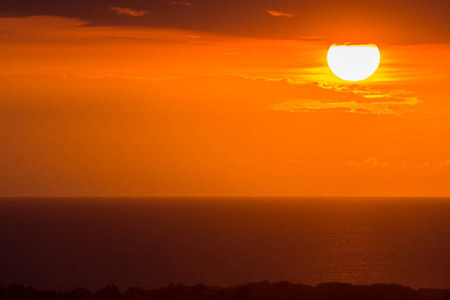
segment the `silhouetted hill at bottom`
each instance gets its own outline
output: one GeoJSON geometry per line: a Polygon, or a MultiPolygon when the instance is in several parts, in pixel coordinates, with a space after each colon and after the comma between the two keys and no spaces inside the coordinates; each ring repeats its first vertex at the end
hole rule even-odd
{"type": "Polygon", "coordinates": [[[0,288],[0,300],[450,300],[450,289],[423,289],[415,290],[411,288],[393,284],[355,285],[343,283],[323,283],[314,287],[310,286],[285,282],[271,283],[265,282],[253,283],[226,288],[215,286],[197,285],[193,286],[175,285],[157,289],[147,290],[136,287],[131,288],[122,293],[113,284],[93,293],[85,288],[77,288],[71,291],[45,291],[13,284],[7,288],[0,288]]]}

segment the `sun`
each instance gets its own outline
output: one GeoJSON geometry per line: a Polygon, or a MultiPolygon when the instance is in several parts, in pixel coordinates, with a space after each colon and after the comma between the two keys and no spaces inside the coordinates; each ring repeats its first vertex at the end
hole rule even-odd
{"type": "Polygon", "coordinates": [[[330,46],[327,57],[328,64],[332,72],[341,79],[348,81],[360,81],[368,78],[375,72],[379,65],[380,61],[380,53],[378,48],[375,44],[353,45],[347,44],[339,45],[335,44],[330,46]]]}

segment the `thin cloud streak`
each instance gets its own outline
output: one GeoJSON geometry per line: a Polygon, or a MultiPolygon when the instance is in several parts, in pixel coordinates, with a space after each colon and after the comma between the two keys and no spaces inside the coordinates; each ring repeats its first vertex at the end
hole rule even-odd
{"type": "Polygon", "coordinates": [[[294,14],[289,13],[285,13],[277,11],[271,10],[266,10],[266,12],[273,16],[280,17],[280,16],[288,18],[290,18],[294,16],[294,14]]]}
{"type": "Polygon", "coordinates": [[[194,4],[190,2],[184,1],[171,1],[170,3],[173,5],[180,5],[190,7],[192,7],[194,4]]]}
{"type": "Polygon", "coordinates": [[[149,12],[145,10],[139,11],[128,8],[116,7],[110,7],[111,10],[116,11],[118,15],[127,15],[137,17],[141,17],[148,13],[149,12]]]}

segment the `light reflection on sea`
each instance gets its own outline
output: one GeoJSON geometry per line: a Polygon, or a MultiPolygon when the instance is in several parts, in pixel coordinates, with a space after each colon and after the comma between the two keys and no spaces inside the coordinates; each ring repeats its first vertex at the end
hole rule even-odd
{"type": "Polygon", "coordinates": [[[65,198],[37,199],[4,199],[0,201],[0,230],[2,246],[0,250],[0,286],[16,283],[43,288],[70,288],[81,286],[95,289],[114,282],[124,288],[132,286],[159,287],[172,283],[232,285],[264,280],[275,281],[285,280],[312,285],[322,282],[337,281],[357,284],[394,283],[415,287],[450,288],[450,199],[337,198],[281,198],[121,199],[101,198],[69,199],[65,198]]]}

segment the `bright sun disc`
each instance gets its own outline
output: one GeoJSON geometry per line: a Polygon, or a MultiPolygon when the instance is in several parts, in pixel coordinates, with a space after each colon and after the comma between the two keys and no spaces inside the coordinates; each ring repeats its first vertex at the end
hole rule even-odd
{"type": "Polygon", "coordinates": [[[328,64],[332,72],[341,79],[349,81],[358,81],[363,80],[371,76],[376,70],[380,62],[380,53],[378,47],[372,44],[364,45],[335,45],[330,46],[327,58],[328,64]]]}

